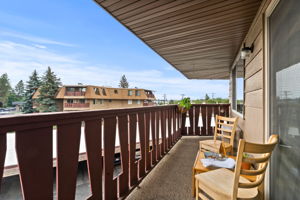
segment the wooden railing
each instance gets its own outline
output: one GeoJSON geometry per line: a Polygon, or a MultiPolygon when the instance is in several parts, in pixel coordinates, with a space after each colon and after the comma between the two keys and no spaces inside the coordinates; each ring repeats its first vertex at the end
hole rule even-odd
{"type": "Polygon", "coordinates": [[[154,94],[147,94],[146,92],[146,96],[149,98],[155,98],[154,94]]]}
{"type": "Polygon", "coordinates": [[[211,119],[212,115],[214,115],[229,116],[229,112],[230,104],[193,104],[191,108],[188,112],[190,123],[190,127],[186,129],[185,125],[187,113],[182,115],[182,135],[194,135],[207,136],[211,136],[214,134],[213,131],[213,127],[211,127],[211,119]],[[202,127],[199,127],[198,125],[200,113],[201,113],[202,117],[202,127]]]}
{"type": "Polygon", "coordinates": [[[85,124],[83,133],[85,137],[87,160],[91,193],[89,200],[100,199],[111,200],[125,197],[146,175],[170,149],[182,135],[212,135],[212,130],[209,124],[212,113],[228,116],[229,112],[229,105],[198,104],[193,106],[189,113],[192,128],[184,128],[186,114],[180,115],[176,105],[134,108],[128,109],[117,109],[81,112],[71,112],[39,114],[34,114],[0,117],[0,184],[2,178],[6,153],[7,136],[8,132],[15,132],[16,150],[23,198],[28,200],[37,199],[49,200],[53,198],[53,143],[57,145],[56,170],[56,189],[57,199],[75,199],[77,170],[80,140],[82,125],[85,124]],[[115,156],[115,143],[117,135],[119,136],[121,165],[122,172],[117,177],[113,177],[115,156]],[[200,110],[203,118],[203,128],[196,128],[200,110]],[[139,160],[136,160],[136,150],[137,134],[139,134],[139,160]],[[57,140],[53,141],[53,126],[56,130],[57,140]]]}
{"type": "Polygon", "coordinates": [[[73,91],[75,92],[66,91],[65,94],[65,96],[85,96],[85,93],[87,92],[79,91],[73,91]]]}
{"type": "Polygon", "coordinates": [[[91,105],[88,103],[65,103],[64,106],[66,108],[87,108],[91,105]]]}
{"type": "Polygon", "coordinates": [[[75,199],[77,170],[81,130],[83,123],[86,147],[90,186],[92,196],[86,199],[102,199],[111,200],[124,197],[136,186],[178,140],[181,135],[181,116],[177,110],[177,106],[167,106],[147,107],[127,109],[116,109],[96,111],[18,115],[0,118],[0,184],[2,177],[6,152],[7,134],[15,131],[16,149],[23,198],[28,200],[37,199],[47,200],[53,199],[53,143],[57,145],[56,184],[56,192],[57,198],[62,200],[75,199]],[[115,155],[115,143],[117,134],[119,135],[121,163],[122,172],[117,177],[113,177],[115,155]],[[139,160],[136,160],[136,148],[137,128],[139,136],[139,160]],[[55,127],[57,134],[57,139],[53,142],[53,127],[55,127]],[[150,142],[150,134],[152,139],[150,142]]]}

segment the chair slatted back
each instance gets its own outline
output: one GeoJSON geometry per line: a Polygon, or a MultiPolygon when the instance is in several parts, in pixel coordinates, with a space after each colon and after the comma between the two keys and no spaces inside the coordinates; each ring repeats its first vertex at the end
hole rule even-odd
{"type": "Polygon", "coordinates": [[[257,187],[263,182],[265,174],[270,158],[275,147],[278,142],[278,135],[271,135],[267,144],[259,144],[251,143],[247,142],[243,139],[240,140],[238,149],[234,178],[234,183],[233,190],[232,199],[236,199],[237,197],[238,188],[252,188],[257,187]],[[241,175],[245,175],[256,176],[256,180],[254,182],[248,183],[243,183],[239,182],[240,176],[241,175]],[[253,169],[247,170],[241,169],[241,166],[242,162],[249,162],[254,164],[258,164],[258,165],[257,169],[253,169]],[[257,155],[257,157],[243,157],[244,153],[248,153],[257,155]]]}
{"type": "Polygon", "coordinates": [[[223,142],[228,143],[233,147],[234,139],[237,125],[238,119],[239,118],[232,118],[216,115],[215,120],[215,125],[214,140],[216,140],[218,136],[219,137],[220,137],[223,142]],[[224,140],[224,138],[226,139],[228,140],[224,140]],[[229,143],[228,141],[229,139],[229,143]]]}

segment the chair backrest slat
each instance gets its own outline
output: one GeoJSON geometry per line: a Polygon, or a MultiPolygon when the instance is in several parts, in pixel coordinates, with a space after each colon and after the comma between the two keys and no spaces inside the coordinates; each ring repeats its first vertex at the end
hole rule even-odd
{"type": "Polygon", "coordinates": [[[218,139],[217,138],[217,137],[221,137],[222,139],[223,140],[223,138],[229,139],[229,141],[230,142],[222,141],[228,143],[233,146],[234,139],[237,125],[238,118],[232,118],[216,115],[215,118],[215,125],[214,140],[218,139]]]}
{"type": "Polygon", "coordinates": [[[241,169],[241,170],[240,174],[245,175],[254,176],[261,175],[266,170],[267,166],[268,165],[264,165],[262,168],[255,170],[249,170],[241,169]]]}
{"type": "Polygon", "coordinates": [[[237,198],[238,188],[252,188],[257,187],[263,182],[266,170],[273,150],[278,142],[278,135],[271,135],[267,144],[259,144],[251,143],[247,142],[243,139],[240,140],[238,150],[235,170],[234,175],[234,183],[232,193],[232,199],[236,199],[237,198]],[[251,163],[259,163],[258,167],[257,169],[243,170],[241,168],[241,163],[244,161],[251,161],[251,163]],[[240,175],[244,175],[257,176],[255,181],[254,182],[246,183],[242,182],[244,183],[239,182],[240,178],[240,175]],[[257,154],[261,154],[260,157],[250,158],[242,158],[245,156],[243,156],[245,152],[250,153],[257,154]]]}
{"type": "Polygon", "coordinates": [[[243,158],[243,162],[245,162],[253,164],[262,163],[268,161],[271,155],[270,153],[266,154],[264,156],[255,158],[256,157],[251,158],[253,157],[249,157],[243,158]]]}

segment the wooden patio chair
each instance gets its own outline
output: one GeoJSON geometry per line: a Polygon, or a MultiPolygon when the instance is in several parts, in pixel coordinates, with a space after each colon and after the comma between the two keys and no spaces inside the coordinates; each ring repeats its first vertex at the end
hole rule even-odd
{"type": "Polygon", "coordinates": [[[200,198],[203,199],[228,200],[245,199],[252,199],[258,196],[258,186],[263,182],[267,166],[274,148],[278,142],[278,135],[272,135],[269,139],[268,144],[258,144],[246,142],[242,138],[239,142],[238,153],[234,172],[230,170],[224,168],[199,174],[195,176],[196,180],[196,200],[200,198]],[[241,162],[249,162],[253,164],[258,164],[257,169],[253,169],[247,170],[241,169],[241,162]],[[240,175],[256,176],[256,180],[252,182],[240,175]],[[250,158],[248,157],[246,158],[242,156],[244,152],[255,154],[255,156],[250,158]]]}
{"type": "Polygon", "coordinates": [[[217,153],[222,153],[225,155],[230,152],[232,153],[235,134],[238,120],[238,118],[232,118],[220,116],[216,115],[215,119],[214,138],[213,140],[203,140],[199,142],[199,145],[200,151],[206,152],[204,151],[211,151],[217,153]]]}

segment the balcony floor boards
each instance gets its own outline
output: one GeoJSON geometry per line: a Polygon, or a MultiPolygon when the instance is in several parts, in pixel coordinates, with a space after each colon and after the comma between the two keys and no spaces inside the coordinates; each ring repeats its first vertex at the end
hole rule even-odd
{"type": "Polygon", "coordinates": [[[183,200],[181,199],[190,200],[194,199],[191,190],[192,186],[191,183],[192,169],[194,162],[199,146],[199,140],[206,139],[206,137],[192,136],[183,136],[177,143],[169,152],[157,165],[144,179],[140,184],[139,187],[135,188],[131,193],[125,200],[157,200],[170,200],[168,199],[177,200],[183,200]]]}

